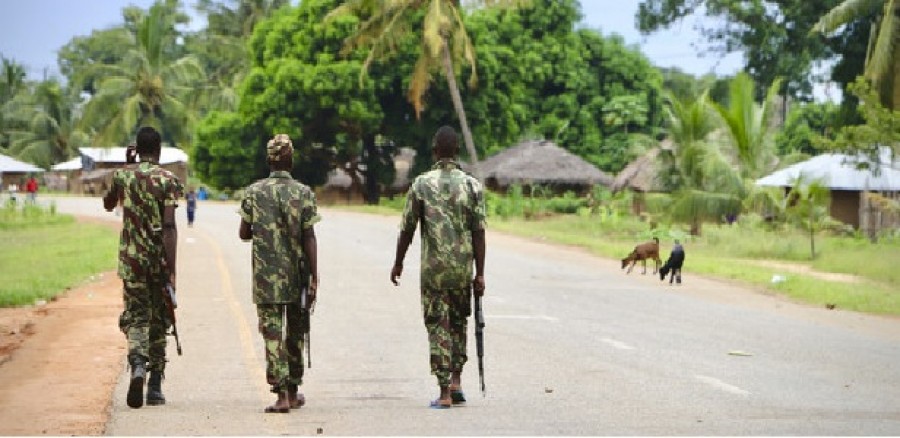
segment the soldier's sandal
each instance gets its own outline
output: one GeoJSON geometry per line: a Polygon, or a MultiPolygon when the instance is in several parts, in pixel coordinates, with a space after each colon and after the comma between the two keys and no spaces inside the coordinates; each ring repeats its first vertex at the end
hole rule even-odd
{"type": "Polygon", "coordinates": [[[451,405],[452,402],[446,402],[439,399],[435,399],[437,400],[431,401],[429,407],[432,409],[448,409],[452,406],[451,405]]]}

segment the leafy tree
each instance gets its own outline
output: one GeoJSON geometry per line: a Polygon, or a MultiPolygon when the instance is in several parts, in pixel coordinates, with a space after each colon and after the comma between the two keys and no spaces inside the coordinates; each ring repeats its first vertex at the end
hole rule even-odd
{"type": "Polygon", "coordinates": [[[845,85],[858,73],[847,75],[845,70],[856,68],[852,66],[856,53],[865,43],[858,39],[859,29],[845,29],[845,33],[828,39],[809,33],[818,18],[827,11],[838,4],[841,0],[752,0],[744,1],[722,0],[642,0],[637,16],[639,30],[646,34],[668,27],[693,14],[703,14],[711,19],[703,21],[699,28],[710,50],[717,53],[744,52],[746,61],[745,69],[757,83],[770,84],[777,78],[784,78],[782,94],[807,100],[812,97],[812,84],[815,78],[810,72],[814,62],[840,55],[843,59],[831,78],[845,85]]]}
{"type": "Polygon", "coordinates": [[[832,9],[821,16],[813,28],[814,32],[831,33],[848,23],[859,20],[870,21],[873,14],[877,14],[877,18],[871,29],[865,61],[864,76],[880,90],[883,105],[892,109],[900,109],[900,53],[900,45],[896,44],[900,22],[900,3],[895,0],[843,0],[832,9]]]}
{"type": "Polygon", "coordinates": [[[777,164],[777,159],[774,153],[774,129],[770,121],[773,104],[780,86],[780,80],[776,80],[770,88],[762,105],[756,103],[753,80],[747,75],[740,73],[731,81],[728,105],[724,106],[716,103],[712,105],[725,125],[727,137],[732,147],[737,161],[740,165],[742,176],[749,178],[756,178],[763,175],[777,164]]]}
{"type": "MultiPolygon", "coordinates": [[[[416,25],[421,27],[421,50],[410,80],[408,96],[414,107],[418,118],[425,107],[423,97],[432,84],[434,71],[441,71],[448,84],[454,108],[459,120],[466,149],[473,164],[478,163],[478,155],[475,148],[456,78],[456,64],[465,63],[472,67],[471,86],[476,79],[474,50],[463,22],[463,11],[459,0],[349,0],[332,12],[331,16],[354,13],[367,17],[353,36],[346,41],[349,48],[370,47],[369,55],[364,63],[364,73],[372,61],[389,54],[395,45],[410,33],[416,25]]],[[[468,2],[467,7],[497,6],[518,4],[519,0],[478,0],[468,2]]]]}
{"type": "Polygon", "coordinates": [[[163,4],[157,2],[139,24],[132,45],[121,64],[96,66],[101,79],[97,93],[89,100],[85,108],[83,122],[84,126],[96,130],[95,141],[101,144],[116,144],[126,141],[139,126],[148,125],[161,129],[164,139],[174,145],[188,145],[195,115],[185,99],[194,92],[205,76],[196,58],[189,55],[174,59],[166,56],[175,50],[165,43],[175,40],[172,34],[174,24],[167,19],[166,10],[163,4]]]}
{"type": "MultiPolygon", "coordinates": [[[[881,105],[878,92],[866,79],[860,77],[850,88],[851,92],[861,100],[860,110],[865,123],[860,125],[846,126],[841,129],[833,141],[826,141],[827,148],[855,152],[860,152],[869,156],[871,162],[880,162],[880,147],[885,146],[892,148],[894,154],[900,153],[900,110],[892,110],[881,105]]],[[[873,170],[877,171],[877,165],[873,170]]]]}
{"type": "Polygon", "coordinates": [[[91,35],[83,36],[76,36],[61,48],[58,53],[58,63],[61,73],[66,79],[68,84],[78,92],[82,91],[92,95],[96,93],[101,80],[102,66],[119,64],[124,61],[129,49],[133,44],[133,38],[124,26],[118,26],[112,28],[92,31],[91,35]]]}
{"type": "Polygon", "coordinates": [[[237,88],[246,75],[250,68],[247,44],[256,26],[263,20],[272,16],[275,11],[288,4],[288,0],[199,0],[196,6],[198,11],[205,15],[208,27],[185,37],[185,46],[188,51],[196,56],[206,72],[209,92],[203,94],[203,100],[199,105],[203,110],[212,109],[234,110],[237,106],[237,88]]]}
{"type": "Polygon", "coordinates": [[[839,126],[840,110],[838,105],[831,103],[807,103],[794,107],[789,113],[784,126],[776,135],[775,141],[778,154],[782,156],[794,153],[800,153],[808,155],[816,155],[823,147],[822,138],[834,138],[837,132],[835,127],[839,126]]]}
{"type": "Polygon", "coordinates": [[[297,150],[293,174],[310,185],[324,184],[329,170],[339,167],[358,181],[361,171],[358,162],[364,140],[374,139],[379,130],[383,116],[376,92],[377,83],[371,79],[359,80],[364,54],[346,59],[336,57],[355,23],[352,17],[323,21],[324,16],[337,5],[337,0],[307,0],[300,5],[259,24],[249,44],[252,67],[240,90],[240,103],[236,114],[223,113],[203,120],[201,128],[205,138],[234,136],[235,126],[239,126],[242,143],[231,147],[243,149],[240,154],[245,157],[255,157],[253,168],[227,176],[216,176],[209,172],[230,171],[229,166],[235,152],[198,142],[194,160],[210,162],[197,172],[205,179],[229,182],[229,187],[240,187],[264,175],[267,171],[261,147],[274,133],[289,133],[297,150]]]}
{"type": "Polygon", "coordinates": [[[481,150],[488,154],[501,150],[518,141],[530,139],[550,139],[608,172],[619,172],[633,156],[632,151],[649,136],[655,136],[662,123],[662,77],[645,56],[615,35],[607,37],[592,29],[576,29],[580,14],[578,1],[533,0],[528,8],[477,10],[467,17],[466,24],[475,47],[479,69],[478,91],[467,95],[464,102],[473,122],[473,135],[481,150]],[[618,116],[625,114],[630,118],[625,125],[618,116]],[[640,111],[631,111],[635,104],[640,111]]]}

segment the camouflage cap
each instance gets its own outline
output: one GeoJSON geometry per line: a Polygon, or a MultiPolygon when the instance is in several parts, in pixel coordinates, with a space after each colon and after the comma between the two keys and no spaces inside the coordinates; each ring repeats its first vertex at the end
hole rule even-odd
{"type": "Polygon", "coordinates": [[[293,151],[292,143],[290,137],[286,134],[278,134],[267,143],[267,157],[271,160],[275,160],[286,154],[291,154],[293,151]]]}

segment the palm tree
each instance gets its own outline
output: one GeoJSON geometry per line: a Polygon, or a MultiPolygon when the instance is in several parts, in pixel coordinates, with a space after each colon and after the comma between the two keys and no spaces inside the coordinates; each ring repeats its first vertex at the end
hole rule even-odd
{"type": "Polygon", "coordinates": [[[278,9],[289,3],[288,0],[232,0],[225,2],[213,0],[198,0],[196,9],[206,15],[207,27],[204,31],[192,36],[193,52],[198,54],[206,67],[210,84],[199,97],[201,102],[199,106],[207,110],[233,110],[237,108],[238,95],[237,90],[249,69],[249,57],[247,42],[257,25],[263,20],[271,16],[278,9]]]}
{"type": "Polygon", "coordinates": [[[809,232],[811,254],[811,258],[815,259],[815,234],[827,225],[829,219],[830,191],[821,180],[809,180],[801,174],[794,182],[785,202],[787,206],[786,211],[790,220],[805,230],[809,232]]]}
{"type": "Polygon", "coordinates": [[[847,23],[862,19],[881,9],[880,13],[872,25],[868,45],[864,75],[870,81],[881,91],[882,104],[891,109],[900,110],[900,45],[895,43],[900,34],[900,3],[896,0],[844,0],[820,18],[811,31],[830,34],[847,23]]]}
{"type": "MultiPolygon", "coordinates": [[[[456,78],[456,64],[466,63],[471,66],[470,86],[474,86],[477,77],[474,50],[463,22],[461,0],[349,0],[329,13],[326,19],[345,14],[356,14],[365,18],[354,35],[346,39],[347,50],[359,47],[366,47],[370,49],[363,68],[364,75],[372,61],[388,55],[396,44],[413,31],[417,24],[421,29],[421,51],[413,71],[407,96],[419,117],[424,108],[423,98],[433,80],[434,71],[441,71],[447,81],[453,105],[459,119],[464,142],[475,172],[478,158],[466,116],[456,78]],[[421,23],[414,22],[421,17],[421,23]]],[[[466,2],[469,8],[514,6],[522,4],[523,0],[473,0],[466,2]]]]}
{"type": "Polygon", "coordinates": [[[691,101],[681,101],[670,95],[667,99],[668,104],[665,110],[668,120],[670,138],[674,143],[668,169],[660,173],[673,175],[669,184],[673,192],[672,201],[667,210],[670,217],[676,221],[689,223],[691,235],[700,235],[703,221],[710,220],[717,220],[724,216],[739,213],[743,189],[742,182],[714,142],[708,140],[716,127],[708,95],[705,91],[701,96],[691,101]]]}
{"type": "Polygon", "coordinates": [[[12,128],[9,132],[10,139],[9,152],[17,157],[45,168],[73,156],[78,147],[86,144],[87,136],[77,130],[73,113],[74,103],[70,101],[66,92],[54,78],[37,84],[33,93],[21,93],[6,105],[12,128]]]}
{"type": "Polygon", "coordinates": [[[121,64],[100,66],[101,78],[97,92],[88,102],[84,110],[83,126],[95,130],[94,142],[109,145],[126,141],[140,125],[150,125],[161,129],[164,139],[174,145],[188,143],[195,117],[185,99],[199,87],[204,76],[202,68],[194,56],[185,56],[173,61],[167,58],[165,44],[174,28],[166,20],[161,4],[155,4],[140,23],[135,36],[134,47],[130,50],[121,64]]]}
{"type": "Polygon", "coordinates": [[[731,80],[729,88],[729,101],[727,107],[715,103],[711,104],[725,124],[725,131],[730,142],[736,159],[741,168],[742,177],[755,178],[763,175],[777,164],[777,158],[774,149],[774,128],[771,123],[772,109],[781,85],[781,79],[777,79],[768,90],[765,100],[761,105],[756,103],[753,80],[745,73],[740,73],[731,80]]]}
{"type": "Polygon", "coordinates": [[[0,148],[7,147],[9,140],[7,131],[11,128],[10,123],[8,119],[6,105],[21,91],[25,88],[25,81],[26,73],[23,66],[10,59],[0,56],[0,61],[2,61],[2,78],[0,78],[0,148]]]}

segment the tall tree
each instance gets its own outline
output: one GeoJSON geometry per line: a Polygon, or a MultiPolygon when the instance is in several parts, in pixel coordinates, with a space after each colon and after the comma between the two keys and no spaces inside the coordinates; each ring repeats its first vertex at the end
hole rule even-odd
{"type": "Polygon", "coordinates": [[[82,122],[84,127],[95,130],[95,142],[108,145],[119,144],[128,140],[139,126],[150,125],[160,129],[166,141],[174,145],[188,146],[195,114],[186,102],[190,94],[196,92],[204,77],[204,73],[197,59],[189,54],[176,59],[171,58],[176,51],[169,43],[174,41],[174,24],[167,15],[164,4],[158,3],[150,8],[137,27],[131,47],[121,64],[97,66],[101,78],[97,93],[87,102],[82,122]]]}
{"type": "Polygon", "coordinates": [[[0,55],[0,67],[2,67],[2,78],[0,78],[0,148],[7,148],[9,145],[9,135],[8,131],[12,128],[11,123],[7,114],[10,112],[7,108],[7,104],[16,96],[25,89],[25,80],[26,74],[25,69],[21,64],[0,55]]]}
{"type": "MultiPolygon", "coordinates": [[[[701,50],[719,53],[744,52],[745,69],[758,83],[769,84],[779,77],[784,78],[783,95],[809,100],[812,96],[812,87],[817,77],[810,72],[815,62],[839,55],[846,58],[862,44],[858,39],[837,36],[828,40],[808,33],[819,17],[842,0],[750,0],[744,1],[722,0],[642,0],[637,15],[638,26],[641,32],[648,34],[668,27],[694,14],[702,14],[709,18],[697,25],[705,40],[697,42],[701,50]]],[[[843,73],[842,60],[833,72],[832,78],[845,85],[853,79],[843,73]]],[[[855,29],[847,29],[848,36],[855,29]]]]}
{"type": "Polygon", "coordinates": [[[287,4],[288,0],[199,0],[196,6],[197,10],[206,16],[207,27],[197,32],[187,35],[185,39],[186,49],[198,58],[207,73],[209,92],[203,94],[203,100],[200,104],[202,110],[234,110],[237,106],[237,88],[248,72],[250,67],[247,43],[258,24],[263,20],[273,15],[275,11],[287,4]]]}
{"type": "Polygon", "coordinates": [[[50,79],[37,84],[32,92],[20,93],[5,106],[12,127],[8,132],[10,140],[9,151],[17,157],[45,168],[69,158],[75,154],[78,147],[86,145],[87,137],[76,128],[74,112],[75,104],[70,98],[72,94],[63,88],[57,80],[50,79]]]}
{"type": "Polygon", "coordinates": [[[740,178],[714,141],[708,139],[717,127],[712,116],[714,112],[706,92],[698,97],[688,100],[679,99],[670,94],[666,111],[670,138],[673,144],[672,149],[661,153],[662,170],[659,175],[669,176],[663,183],[672,191],[672,202],[667,209],[667,213],[674,221],[689,223],[691,235],[700,235],[703,221],[718,220],[727,215],[735,215],[740,211],[744,188],[740,178]]]}
{"type": "Polygon", "coordinates": [[[860,20],[869,20],[873,14],[877,14],[869,38],[864,70],[864,76],[879,88],[883,105],[892,109],[900,109],[900,45],[896,42],[900,34],[900,0],[845,0],[823,15],[815,25],[812,31],[830,33],[849,23],[860,20]]]}
{"type": "MultiPolygon", "coordinates": [[[[425,106],[423,98],[432,82],[434,71],[441,71],[447,81],[453,104],[459,120],[467,152],[473,165],[478,162],[478,156],[472,137],[456,78],[457,65],[464,63],[471,65],[470,85],[474,85],[476,79],[475,54],[463,20],[463,12],[460,0],[350,0],[333,11],[330,17],[350,13],[366,17],[355,34],[347,40],[347,47],[370,47],[369,54],[364,64],[364,73],[373,60],[382,58],[391,53],[393,47],[416,27],[421,29],[421,50],[410,81],[408,96],[414,107],[418,118],[425,106]]],[[[504,6],[520,4],[520,0],[475,0],[467,3],[468,7],[504,6]]]]}

